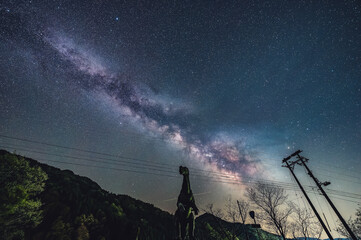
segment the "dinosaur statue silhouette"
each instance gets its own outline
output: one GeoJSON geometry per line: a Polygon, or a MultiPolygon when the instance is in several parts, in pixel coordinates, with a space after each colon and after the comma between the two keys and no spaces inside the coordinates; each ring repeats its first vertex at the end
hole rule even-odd
{"type": "Polygon", "coordinates": [[[189,175],[189,171],[187,167],[179,166],[179,172],[183,177],[183,182],[181,191],[178,197],[177,204],[177,209],[175,213],[177,239],[182,240],[186,239],[186,230],[188,225],[188,236],[190,240],[195,239],[194,234],[195,225],[193,211],[197,215],[199,211],[195,203],[194,197],[192,191],[190,187],[189,175]]]}

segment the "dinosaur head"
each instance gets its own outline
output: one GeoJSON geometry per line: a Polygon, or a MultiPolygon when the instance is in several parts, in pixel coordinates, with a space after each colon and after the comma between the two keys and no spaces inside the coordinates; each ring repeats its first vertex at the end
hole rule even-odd
{"type": "Polygon", "coordinates": [[[179,173],[182,175],[189,175],[189,171],[187,167],[181,166],[179,168],[179,173]]]}

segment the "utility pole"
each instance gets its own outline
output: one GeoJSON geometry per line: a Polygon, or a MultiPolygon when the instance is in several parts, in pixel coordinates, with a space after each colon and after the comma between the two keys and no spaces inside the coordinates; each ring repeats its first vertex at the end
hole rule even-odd
{"type": "Polygon", "coordinates": [[[284,158],[282,162],[286,164],[286,166],[282,166],[288,168],[295,179],[300,188],[315,214],[322,226],[330,240],[333,240],[333,238],[317,211],[301,184],[298,179],[294,173],[293,169],[295,164],[299,164],[299,160],[289,163],[288,160],[297,155],[301,152],[299,149],[298,151],[285,158],[284,158]]]}
{"type": "Polygon", "coordinates": [[[242,223],[243,229],[244,231],[246,236],[246,240],[249,240],[248,234],[248,230],[246,229],[244,216],[243,216],[244,214],[241,209],[239,201],[237,199],[237,203],[239,210],[242,221],[243,225],[242,223]]]}
{"type": "Polygon", "coordinates": [[[313,174],[306,164],[306,163],[309,159],[306,158],[299,155],[300,151],[296,153],[298,160],[299,161],[300,161],[302,165],[306,168],[308,174],[314,181],[321,192],[321,193],[326,199],[338,217],[353,240],[357,240],[357,238],[348,225],[330,199],[325,191],[323,190],[322,185],[324,185],[326,186],[330,184],[330,182],[321,183],[313,174]]]}

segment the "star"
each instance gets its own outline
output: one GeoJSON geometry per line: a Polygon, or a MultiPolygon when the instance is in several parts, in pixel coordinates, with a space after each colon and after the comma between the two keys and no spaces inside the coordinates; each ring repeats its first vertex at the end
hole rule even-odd
{"type": "MultiPolygon", "coordinates": [[[[109,0],[109,4],[95,4],[91,1],[49,1],[45,4],[27,1],[6,1],[10,4],[0,8],[0,88],[0,133],[76,148],[137,159],[141,164],[126,160],[124,168],[153,173],[148,175],[132,173],[111,175],[107,171],[84,168],[82,173],[93,179],[99,179],[108,190],[123,189],[117,193],[132,194],[132,187],[141,198],[152,195],[166,199],[176,194],[176,186],[157,175],[164,170],[175,171],[178,163],[241,179],[258,177],[265,180],[273,174],[283,180],[281,160],[290,150],[301,148],[310,159],[317,155],[319,163],[324,165],[324,170],[332,169],[328,162],[336,161],[336,155],[346,167],[361,154],[359,146],[361,136],[355,129],[361,129],[360,92],[361,71],[356,66],[360,66],[361,35],[359,10],[349,11],[353,5],[340,2],[336,10],[326,4],[309,6],[302,1],[296,6],[287,0],[281,6],[274,1],[255,1],[251,5],[245,1],[223,1],[222,8],[202,1],[194,5],[183,1],[173,1],[169,4],[154,0],[151,4],[137,4],[127,1],[109,0]],[[144,188],[147,182],[154,182],[160,186],[155,194],[153,188],[144,188]],[[267,160],[279,159],[279,164],[267,165],[267,160]],[[341,144],[337,140],[342,138],[347,142],[341,144]],[[142,182],[131,187],[136,180],[142,182]]],[[[198,191],[207,184],[193,175],[198,191]]],[[[43,148],[56,155],[60,150],[43,148]]],[[[81,168],[69,165],[70,170],[77,171],[81,168]]],[[[218,195],[228,194],[226,186],[218,195]]],[[[358,188],[350,186],[349,191],[357,192],[358,188]]]]}

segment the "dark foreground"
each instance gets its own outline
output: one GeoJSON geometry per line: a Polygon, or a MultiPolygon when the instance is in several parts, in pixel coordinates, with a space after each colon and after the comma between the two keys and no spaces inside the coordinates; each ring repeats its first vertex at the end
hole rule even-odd
{"type": "MultiPolygon", "coordinates": [[[[51,240],[84,239],[96,240],[107,239],[117,239],[166,240],[175,239],[174,216],[153,206],[125,195],[114,194],[100,188],[98,184],[88,178],[76,175],[71,171],[58,169],[31,159],[12,154],[0,149],[1,192],[0,201],[1,212],[0,219],[0,235],[5,239],[47,239],[51,240]]],[[[196,219],[196,239],[218,240],[225,239],[245,239],[244,230],[248,232],[251,240],[258,239],[256,230],[238,223],[229,223],[209,214],[204,214],[196,219]]],[[[277,239],[276,236],[260,230],[259,233],[262,239],[277,239]]]]}

